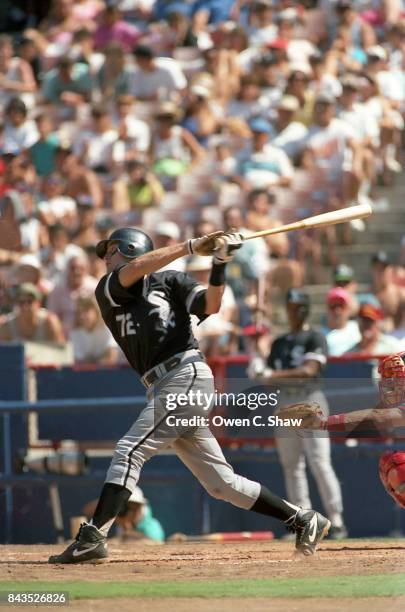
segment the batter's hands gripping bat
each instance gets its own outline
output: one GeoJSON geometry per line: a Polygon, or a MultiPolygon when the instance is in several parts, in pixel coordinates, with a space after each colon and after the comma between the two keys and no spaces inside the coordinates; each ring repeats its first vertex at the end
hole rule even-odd
{"type": "Polygon", "coordinates": [[[260,237],[270,236],[269,235],[302,229],[309,229],[327,226],[347,222],[356,219],[366,218],[372,214],[372,209],[370,205],[366,204],[362,204],[333,211],[314,216],[292,223],[267,230],[257,232],[243,238],[244,241],[260,237]]]}

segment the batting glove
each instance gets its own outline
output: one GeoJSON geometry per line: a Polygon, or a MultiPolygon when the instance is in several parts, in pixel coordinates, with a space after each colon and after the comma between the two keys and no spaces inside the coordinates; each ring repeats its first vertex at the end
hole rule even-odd
{"type": "Polygon", "coordinates": [[[227,233],[223,234],[220,238],[217,238],[217,245],[219,245],[215,251],[214,255],[213,264],[222,264],[230,262],[233,258],[237,249],[241,248],[243,242],[243,238],[241,234],[236,232],[234,233],[227,233]]]}
{"type": "Polygon", "coordinates": [[[193,254],[205,256],[214,255],[218,246],[217,240],[219,237],[224,235],[224,231],[220,230],[198,238],[188,240],[188,249],[190,254],[193,255],[193,254]]]}

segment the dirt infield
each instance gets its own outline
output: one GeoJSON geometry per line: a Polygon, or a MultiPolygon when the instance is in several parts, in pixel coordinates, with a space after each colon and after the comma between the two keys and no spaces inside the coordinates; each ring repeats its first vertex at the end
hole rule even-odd
{"type": "MultiPolygon", "coordinates": [[[[101,565],[55,566],[47,564],[47,556],[60,550],[62,546],[0,546],[0,581],[47,581],[62,582],[80,580],[99,582],[115,581],[137,583],[145,583],[153,581],[190,582],[216,580],[245,580],[251,578],[294,578],[339,576],[397,574],[405,572],[405,542],[400,540],[348,541],[339,543],[325,541],[314,558],[297,557],[293,553],[293,544],[276,541],[214,544],[198,543],[174,543],[162,545],[126,544],[111,541],[109,562],[101,565]]],[[[193,608],[193,612],[208,611],[234,612],[238,610],[260,611],[269,610],[268,600],[258,598],[230,599],[217,599],[209,598],[163,598],[141,597],[136,599],[136,611],[153,610],[157,612],[175,609],[180,612],[193,608]]],[[[271,610],[310,612],[340,611],[339,600],[319,597],[307,599],[271,599],[271,610]]],[[[388,609],[405,609],[405,597],[394,598],[378,597],[344,599],[344,608],[361,612],[384,612],[388,609]]],[[[71,602],[69,610],[102,612],[113,607],[125,612],[134,609],[134,598],[119,598],[114,600],[76,600],[71,602]]]]}

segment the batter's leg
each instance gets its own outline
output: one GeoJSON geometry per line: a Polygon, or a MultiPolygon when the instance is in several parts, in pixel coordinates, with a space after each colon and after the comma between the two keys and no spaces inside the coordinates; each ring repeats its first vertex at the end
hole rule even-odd
{"type": "Polygon", "coordinates": [[[299,508],[277,496],[259,483],[248,479],[235,473],[231,465],[227,462],[217,441],[208,428],[199,428],[192,436],[177,439],[173,444],[173,448],[178,456],[200,482],[211,496],[229,502],[238,507],[258,512],[265,515],[274,517],[287,523],[294,521],[299,508]]]}

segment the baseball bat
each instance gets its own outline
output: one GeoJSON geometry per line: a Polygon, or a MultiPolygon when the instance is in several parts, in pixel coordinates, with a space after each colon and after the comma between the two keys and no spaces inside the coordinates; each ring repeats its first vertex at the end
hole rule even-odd
{"type": "Polygon", "coordinates": [[[302,229],[309,229],[327,226],[347,222],[356,219],[366,218],[372,214],[372,208],[368,203],[354,206],[328,212],[274,228],[257,232],[243,238],[244,241],[260,237],[264,237],[269,235],[302,229]]]}

